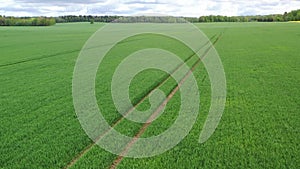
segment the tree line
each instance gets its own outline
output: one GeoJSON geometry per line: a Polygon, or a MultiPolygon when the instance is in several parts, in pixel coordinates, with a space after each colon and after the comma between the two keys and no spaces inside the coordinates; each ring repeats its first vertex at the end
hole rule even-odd
{"type": "Polygon", "coordinates": [[[128,17],[124,17],[118,18],[119,19],[112,21],[115,23],[187,23],[187,21],[182,17],[163,16],[162,16],[126,16],[128,17]]]}
{"type": "Polygon", "coordinates": [[[66,16],[60,16],[55,18],[56,22],[59,23],[77,22],[103,22],[107,23],[112,22],[117,19],[121,17],[119,16],[100,16],[84,15],[78,15],[80,16],[72,15],[68,15],[66,16]]]}
{"type": "Polygon", "coordinates": [[[130,23],[135,22],[158,23],[182,23],[188,21],[193,23],[200,22],[275,22],[296,21],[300,21],[300,9],[289,12],[286,12],[283,14],[263,15],[251,16],[226,16],[216,15],[202,16],[198,18],[196,17],[182,17],[160,16],[153,16],[149,17],[143,16],[130,17],[112,16],[103,16],[81,15],[77,16],[73,15],[54,17],[49,18],[47,17],[10,17],[0,16],[0,26],[49,26],[53,25],[57,23],[80,22],[88,22],[92,23],[97,22],[103,22],[107,23],[114,22],[121,22],[130,23]]]}
{"type": "Polygon", "coordinates": [[[102,16],[82,15],[78,15],[80,16],[72,15],[69,15],[65,16],[61,16],[54,18],[56,19],[56,23],[60,23],[77,22],[88,22],[92,23],[97,22],[111,23],[109,22],[126,23],[143,22],[148,23],[175,23],[192,22],[198,22],[198,18],[197,17],[191,18],[193,17],[182,17],[162,16],[106,16],[102,16]]]}
{"type": "Polygon", "coordinates": [[[250,16],[226,16],[216,15],[202,16],[198,18],[196,17],[177,17],[177,18],[169,16],[135,16],[131,17],[113,16],[97,16],[87,15],[89,16],[82,15],[76,16],[74,15],[55,17],[57,23],[76,22],[136,22],[167,23],[179,23],[186,22],[182,19],[193,23],[200,22],[275,22],[296,21],[300,21],[300,10],[295,10],[288,13],[286,12],[283,14],[264,15],[250,16]]]}
{"type": "Polygon", "coordinates": [[[54,18],[40,17],[9,17],[1,16],[0,14],[0,26],[49,26],[54,25],[56,24],[56,20],[54,18]]]}
{"type": "Polygon", "coordinates": [[[152,16],[148,17],[145,16],[133,17],[107,16],[94,16],[90,15],[86,16],[80,16],[82,15],[76,16],[72,15],[68,16],[61,16],[56,18],[56,22],[58,23],[73,22],[141,22],[168,23],[180,23],[184,22],[183,19],[193,23],[200,22],[275,22],[296,21],[300,21],[300,10],[295,10],[288,13],[286,12],[283,14],[264,15],[250,16],[230,16],[232,17],[227,16],[215,15],[196,17],[186,17],[178,18],[166,16],[162,16],[156,17],[152,16]]]}
{"type": "Polygon", "coordinates": [[[264,15],[250,16],[233,16],[231,17],[218,15],[202,16],[199,18],[198,22],[277,22],[296,21],[300,21],[300,10],[295,10],[288,13],[286,12],[283,14],[264,15]]]}

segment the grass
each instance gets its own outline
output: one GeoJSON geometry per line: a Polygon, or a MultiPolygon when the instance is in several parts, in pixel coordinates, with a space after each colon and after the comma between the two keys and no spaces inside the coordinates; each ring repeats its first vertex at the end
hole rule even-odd
{"type": "MultiPolygon", "coordinates": [[[[207,114],[210,102],[210,84],[205,69],[202,64],[194,71],[200,90],[201,98],[201,110],[196,123],[189,135],[173,149],[161,155],[155,157],[142,159],[134,159],[126,158],[120,163],[119,168],[300,168],[299,133],[300,127],[299,104],[300,64],[299,31],[300,25],[296,23],[212,23],[196,25],[210,37],[223,32],[222,37],[215,46],[222,60],[227,78],[228,94],[225,111],[221,121],[214,135],[204,144],[198,144],[199,135],[207,114]]],[[[58,24],[52,27],[0,27],[0,116],[0,168],[63,168],[91,142],[82,129],[76,117],[72,102],[72,74],[77,57],[84,43],[102,24],[58,24]]],[[[165,48],[179,51],[184,59],[190,52],[183,46],[165,37],[145,35],[146,41],[132,41],[116,46],[103,63],[103,69],[97,74],[97,98],[107,120],[112,123],[120,117],[111,103],[111,98],[102,96],[110,96],[110,91],[104,90],[110,87],[110,80],[103,82],[101,78],[110,79],[113,72],[108,66],[113,68],[121,61],[122,57],[112,58],[120,51],[130,52],[140,49],[145,45],[152,45],[151,41],[169,42],[165,48]]],[[[142,72],[131,82],[130,93],[131,99],[135,103],[167,75],[162,72],[153,70],[142,72]]],[[[72,168],[108,168],[116,156],[109,153],[99,147],[95,146],[76,163],[72,168]]],[[[177,116],[179,92],[170,101],[166,108],[166,112],[150,126],[141,137],[147,137],[159,134],[171,125],[177,116]]],[[[135,123],[126,120],[115,128],[125,134],[133,136],[137,133],[141,124],[135,123]]],[[[166,84],[160,87],[167,94],[174,86],[174,82],[171,78],[166,84]]],[[[147,101],[139,106],[142,111],[150,107],[147,101]]],[[[196,61],[191,58],[189,65],[196,61]]]]}

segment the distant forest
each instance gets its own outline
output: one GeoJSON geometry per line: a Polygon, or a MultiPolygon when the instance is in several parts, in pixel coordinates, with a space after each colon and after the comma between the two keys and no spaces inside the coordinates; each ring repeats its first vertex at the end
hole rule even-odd
{"type": "Polygon", "coordinates": [[[217,16],[212,15],[208,16],[201,16],[198,20],[198,22],[277,22],[296,21],[300,21],[300,8],[299,10],[295,10],[288,13],[286,12],[283,14],[264,15],[263,16],[259,15],[255,16],[234,16],[230,17],[217,15],[217,16]]]}
{"type": "Polygon", "coordinates": [[[261,15],[253,16],[224,16],[218,15],[202,16],[198,18],[194,17],[178,17],[180,18],[166,16],[152,17],[141,16],[133,17],[111,16],[103,16],[81,15],[77,16],[73,15],[54,17],[20,17],[0,16],[0,26],[49,26],[53,25],[57,23],[82,22],[88,22],[92,23],[97,22],[103,22],[107,23],[112,22],[124,22],[128,23],[132,22],[165,23],[172,23],[176,22],[179,23],[188,21],[193,23],[202,22],[277,22],[296,21],[300,21],[300,9],[289,12],[286,12],[283,14],[261,15]]]}
{"type": "Polygon", "coordinates": [[[49,26],[57,24],[55,18],[39,17],[9,17],[1,16],[0,14],[0,26],[49,26]]]}

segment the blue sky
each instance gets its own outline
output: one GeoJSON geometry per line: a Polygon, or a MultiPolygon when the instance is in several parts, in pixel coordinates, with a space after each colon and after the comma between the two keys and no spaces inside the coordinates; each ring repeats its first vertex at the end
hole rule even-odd
{"type": "Polygon", "coordinates": [[[225,15],[229,16],[242,15],[249,15],[280,14],[291,11],[291,10],[300,9],[300,0],[68,0],[1,0],[0,7],[0,15],[13,16],[49,16],[72,15],[133,15],[143,13],[153,13],[164,14],[174,16],[191,16],[198,17],[204,15],[225,15]]]}

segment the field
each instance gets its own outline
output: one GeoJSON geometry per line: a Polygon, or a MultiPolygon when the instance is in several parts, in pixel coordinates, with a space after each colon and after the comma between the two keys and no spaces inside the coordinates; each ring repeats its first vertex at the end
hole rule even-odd
{"type": "MultiPolygon", "coordinates": [[[[300,106],[300,92],[299,88],[300,80],[300,31],[300,24],[296,23],[211,23],[207,24],[196,24],[207,36],[212,41],[219,54],[224,66],[227,82],[227,96],[225,110],[218,128],[209,140],[203,144],[198,143],[199,135],[202,128],[210,106],[210,82],[203,64],[198,65],[193,72],[198,84],[200,93],[200,111],[196,122],[188,136],[173,149],[155,157],[141,159],[125,158],[118,164],[118,168],[296,168],[300,168],[300,118],[299,114],[300,106]]],[[[109,168],[117,157],[101,148],[93,145],[93,141],[85,134],[78,120],[74,109],[72,95],[72,80],[75,63],[81,49],[90,36],[104,24],[71,23],[73,24],[59,24],[49,27],[0,27],[0,122],[0,168],[109,168]]],[[[184,45],[162,36],[146,34],[139,36],[132,37],[117,45],[105,58],[96,79],[96,94],[98,103],[107,121],[113,126],[121,117],[114,106],[109,88],[113,71],[126,55],[143,48],[143,46],[160,47],[175,51],[191,68],[197,60],[188,49],[184,45]]],[[[158,87],[167,95],[176,87],[175,81],[162,71],[150,70],[138,74],[133,80],[130,87],[130,98],[139,110],[147,110],[150,106],[147,94],[158,87]],[[140,100],[145,97],[144,103],[138,104],[140,100]]],[[[164,113],[148,127],[141,137],[148,137],[157,135],[167,129],[176,119],[179,108],[180,93],[177,92],[167,105],[164,113]]],[[[135,136],[144,124],[124,120],[114,128],[129,136],[135,136]]]]}

